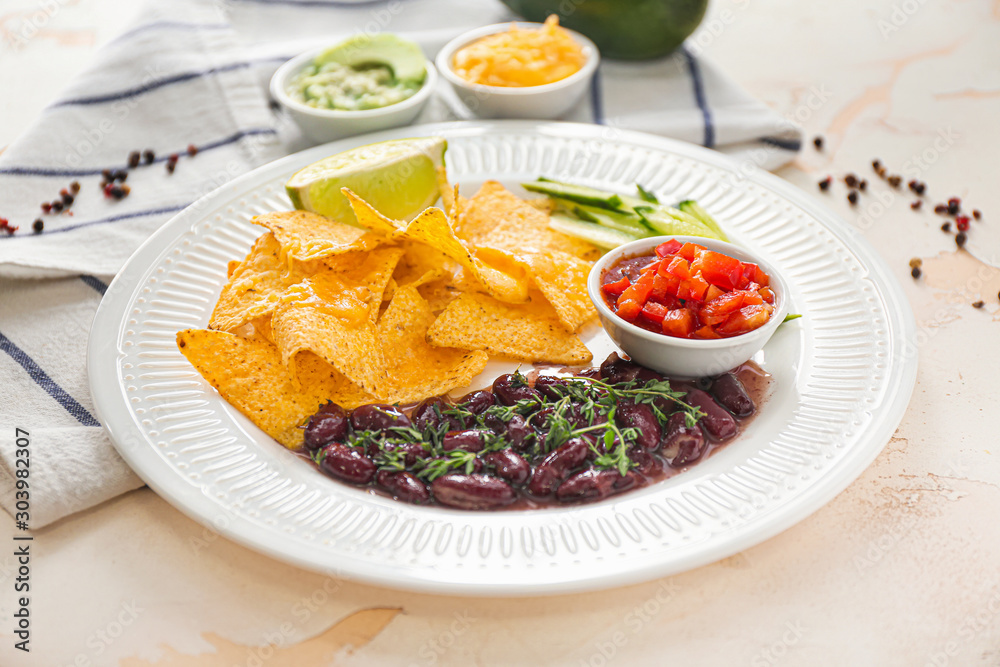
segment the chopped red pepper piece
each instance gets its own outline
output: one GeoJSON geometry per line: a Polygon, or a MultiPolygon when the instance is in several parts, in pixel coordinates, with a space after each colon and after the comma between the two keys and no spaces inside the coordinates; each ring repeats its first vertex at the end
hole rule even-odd
{"type": "Polygon", "coordinates": [[[672,275],[681,280],[685,280],[691,278],[691,273],[690,266],[688,261],[679,256],[674,256],[668,265],[665,260],[661,263],[661,270],[665,271],[667,274],[672,275]],[[662,268],[666,263],[666,269],[662,268]]]}
{"type": "Polygon", "coordinates": [[[668,309],[665,305],[652,301],[648,301],[641,310],[641,316],[650,322],[658,325],[662,323],[664,317],[668,311],[668,309]]]}
{"type": "Polygon", "coordinates": [[[617,303],[617,313],[625,319],[629,321],[635,320],[647,300],[652,289],[654,276],[656,275],[654,271],[646,271],[642,273],[637,281],[626,289],[618,298],[617,303]]]}
{"type": "Polygon", "coordinates": [[[601,289],[607,294],[615,296],[620,296],[631,284],[627,276],[623,276],[620,280],[613,282],[604,284],[601,289]]]}
{"type": "Polygon", "coordinates": [[[695,329],[695,318],[693,312],[686,308],[679,308],[667,312],[662,321],[662,329],[664,334],[682,338],[689,338],[695,329]]]}
{"type": "Polygon", "coordinates": [[[657,256],[663,258],[671,255],[675,255],[681,248],[683,244],[675,239],[672,239],[657,246],[655,251],[657,256]]]}

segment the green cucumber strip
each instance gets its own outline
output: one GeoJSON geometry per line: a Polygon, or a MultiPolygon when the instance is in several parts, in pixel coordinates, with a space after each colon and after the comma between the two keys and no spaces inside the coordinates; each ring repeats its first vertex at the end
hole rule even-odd
{"type": "Polygon", "coordinates": [[[696,218],[716,233],[721,240],[728,241],[728,239],[721,227],[707,211],[694,200],[686,200],[678,203],[678,209],[696,218]]]}
{"type": "Polygon", "coordinates": [[[552,214],[548,224],[554,229],[567,235],[582,239],[604,249],[612,249],[641,237],[568,216],[559,214],[552,214]]]}
{"type": "Polygon", "coordinates": [[[668,235],[687,235],[714,238],[718,238],[715,232],[696,219],[675,209],[661,206],[639,206],[635,209],[659,234],[668,235]]]}
{"type": "Polygon", "coordinates": [[[619,195],[583,186],[553,181],[537,181],[521,184],[525,189],[557,198],[568,200],[580,204],[615,210],[621,208],[622,200],[619,195]]]}
{"type": "Polygon", "coordinates": [[[655,194],[643,187],[640,183],[636,183],[636,187],[640,198],[645,201],[655,204],[659,204],[659,201],[655,194]]]}
{"type": "Polygon", "coordinates": [[[638,236],[645,236],[650,234],[652,230],[645,224],[640,216],[633,214],[624,214],[595,207],[580,205],[572,205],[567,207],[575,216],[585,221],[590,222],[638,236]]]}

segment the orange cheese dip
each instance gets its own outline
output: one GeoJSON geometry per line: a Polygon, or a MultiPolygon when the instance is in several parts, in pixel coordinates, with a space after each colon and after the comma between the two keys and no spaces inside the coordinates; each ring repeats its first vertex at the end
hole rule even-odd
{"type": "Polygon", "coordinates": [[[453,68],[457,75],[472,83],[505,87],[526,87],[544,85],[564,79],[580,70],[586,61],[586,57],[581,47],[566,30],[560,27],[557,15],[550,15],[540,29],[522,29],[513,24],[509,31],[486,36],[460,49],[453,57],[453,68]]]}

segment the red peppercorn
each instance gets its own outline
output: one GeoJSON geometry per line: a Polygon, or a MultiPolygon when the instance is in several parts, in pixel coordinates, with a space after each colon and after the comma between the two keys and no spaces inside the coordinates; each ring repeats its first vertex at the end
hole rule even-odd
{"type": "Polygon", "coordinates": [[[970,220],[968,216],[961,215],[956,217],[956,225],[959,230],[964,232],[968,230],[969,226],[970,220]]]}
{"type": "Polygon", "coordinates": [[[921,209],[923,201],[918,199],[918,200],[913,201],[910,205],[911,209],[916,210],[917,210],[921,209]]]}
{"type": "Polygon", "coordinates": [[[112,197],[112,189],[117,186],[112,182],[110,182],[105,184],[103,189],[103,193],[105,197],[112,197]]]}
{"type": "Polygon", "coordinates": [[[982,215],[980,210],[976,209],[975,208],[972,212],[973,217],[977,220],[977,221],[981,219],[982,215]]]}
{"type": "Polygon", "coordinates": [[[81,186],[79,182],[77,181],[73,181],[70,185],[70,189],[73,194],[76,194],[80,192],[81,186]]]}
{"type": "Polygon", "coordinates": [[[189,156],[193,157],[197,154],[199,149],[193,144],[189,144],[187,147],[187,152],[189,156]]]}
{"type": "Polygon", "coordinates": [[[50,213],[52,209],[52,206],[50,202],[43,202],[41,205],[41,210],[45,213],[50,213]]]}

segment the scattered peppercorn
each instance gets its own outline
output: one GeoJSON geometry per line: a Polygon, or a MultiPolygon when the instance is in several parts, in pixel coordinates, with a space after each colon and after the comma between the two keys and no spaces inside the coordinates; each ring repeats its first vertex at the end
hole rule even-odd
{"type": "Polygon", "coordinates": [[[909,266],[913,268],[922,267],[922,259],[918,257],[913,257],[909,262],[909,266]]]}
{"type": "Polygon", "coordinates": [[[852,190],[848,193],[847,198],[851,205],[855,205],[858,200],[858,194],[856,190],[852,190]]]}
{"type": "Polygon", "coordinates": [[[914,179],[908,182],[909,189],[918,195],[923,195],[926,189],[926,183],[914,179]]]}
{"type": "Polygon", "coordinates": [[[975,308],[980,309],[984,307],[985,304],[983,300],[978,300],[974,302],[973,301],[972,306],[975,308]]]}
{"type": "Polygon", "coordinates": [[[822,150],[824,142],[823,136],[818,135],[813,138],[813,144],[816,150],[822,150]]]}
{"type": "Polygon", "coordinates": [[[104,181],[111,181],[112,179],[112,174],[111,170],[105,168],[102,172],[102,177],[104,181]]]}
{"type": "Polygon", "coordinates": [[[947,206],[947,211],[949,215],[957,215],[960,210],[960,202],[957,198],[949,199],[947,206]]]}
{"type": "Polygon", "coordinates": [[[922,274],[922,270],[918,267],[913,267],[911,270],[911,276],[915,279],[919,279],[922,274]]]}
{"type": "Polygon", "coordinates": [[[125,196],[125,192],[123,186],[115,184],[111,184],[108,190],[109,196],[117,200],[121,199],[125,196]]]}
{"type": "Polygon", "coordinates": [[[858,183],[858,188],[862,191],[866,191],[867,189],[868,183],[866,179],[860,179],[858,183]]]}
{"type": "Polygon", "coordinates": [[[125,182],[128,177],[128,171],[124,170],[118,170],[113,173],[113,180],[121,182],[125,182]]]}
{"type": "Polygon", "coordinates": [[[70,194],[67,190],[63,189],[60,194],[61,196],[62,203],[67,207],[71,206],[74,201],[74,196],[70,194]]]}
{"type": "Polygon", "coordinates": [[[129,185],[125,184],[123,184],[119,187],[122,189],[123,193],[123,197],[129,195],[131,190],[129,185]]]}
{"type": "Polygon", "coordinates": [[[832,176],[827,176],[826,178],[818,182],[819,188],[824,191],[828,190],[832,182],[832,176]]]}
{"type": "Polygon", "coordinates": [[[133,151],[129,153],[128,160],[128,164],[129,168],[135,168],[139,165],[141,157],[139,151],[133,151]]]}
{"type": "Polygon", "coordinates": [[[73,181],[70,185],[70,189],[73,194],[76,194],[80,192],[81,186],[79,182],[77,181],[73,181]]]}
{"type": "Polygon", "coordinates": [[[877,171],[877,175],[884,179],[885,178],[886,178],[887,171],[884,167],[880,167],[877,171]]]}
{"type": "Polygon", "coordinates": [[[176,163],[172,162],[167,162],[166,165],[166,169],[168,173],[169,174],[173,174],[175,170],[176,166],[176,163]]]}
{"type": "Polygon", "coordinates": [[[41,218],[34,220],[32,227],[33,231],[37,234],[42,232],[44,228],[44,222],[41,218]]]}
{"type": "Polygon", "coordinates": [[[20,228],[17,226],[10,225],[9,220],[5,218],[0,218],[0,231],[6,232],[8,235],[12,235],[20,228]]]}
{"type": "Polygon", "coordinates": [[[849,172],[844,179],[845,183],[848,187],[853,188],[858,185],[858,179],[855,174],[849,172]]]}
{"type": "Polygon", "coordinates": [[[41,210],[46,214],[51,212],[52,208],[52,206],[50,202],[43,202],[41,205],[41,210]]]}
{"type": "Polygon", "coordinates": [[[975,208],[972,212],[973,218],[977,221],[981,219],[982,215],[980,210],[976,209],[975,208]]]}
{"type": "Polygon", "coordinates": [[[948,214],[948,206],[945,204],[937,204],[934,209],[935,213],[946,215],[948,214]]]}
{"type": "Polygon", "coordinates": [[[941,230],[945,232],[950,232],[951,228],[951,224],[950,222],[946,222],[941,225],[941,230]]]}
{"type": "Polygon", "coordinates": [[[922,206],[923,201],[918,199],[918,200],[913,201],[910,205],[911,209],[916,210],[920,210],[922,206]]]}
{"type": "Polygon", "coordinates": [[[154,162],[155,158],[155,152],[151,149],[145,149],[142,155],[144,163],[148,165],[154,162]]]}
{"type": "Polygon", "coordinates": [[[51,204],[51,208],[54,212],[58,213],[62,211],[64,207],[63,201],[59,200],[54,200],[51,204]]]}
{"type": "Polygon", "coordinates": [[[967,235],[965,232],[959,231],[955,237],[955,241],[958,247],[963,248],[967,240],[967,235]]]}
{"type": "Polygon", "coordinates": [[[193,157],[197,154],[199,149],[193,144],[189,144],[187,147],[187,152],[189,156],[193,157]]]}
{"type": "Polygon", "coordinates": [[[968,230],[970,225],[969,226],[970,220],[968,216],[961,215],[956,217],[956,225],[959,230],[964,232],[968,230]]]}
{"type": "Polygon", "coordinates": [[[897,175],[891,175],[887,179],[891,187],[898,189],[902,181],[901,177],[897,175]]]}
{"type": "Polygon", "coordinates": [[[877,172],[882,168],[882,164],[880,160],[880,159],[877,158],[872,161],[872,165],[873,169],[877,172]]]}

